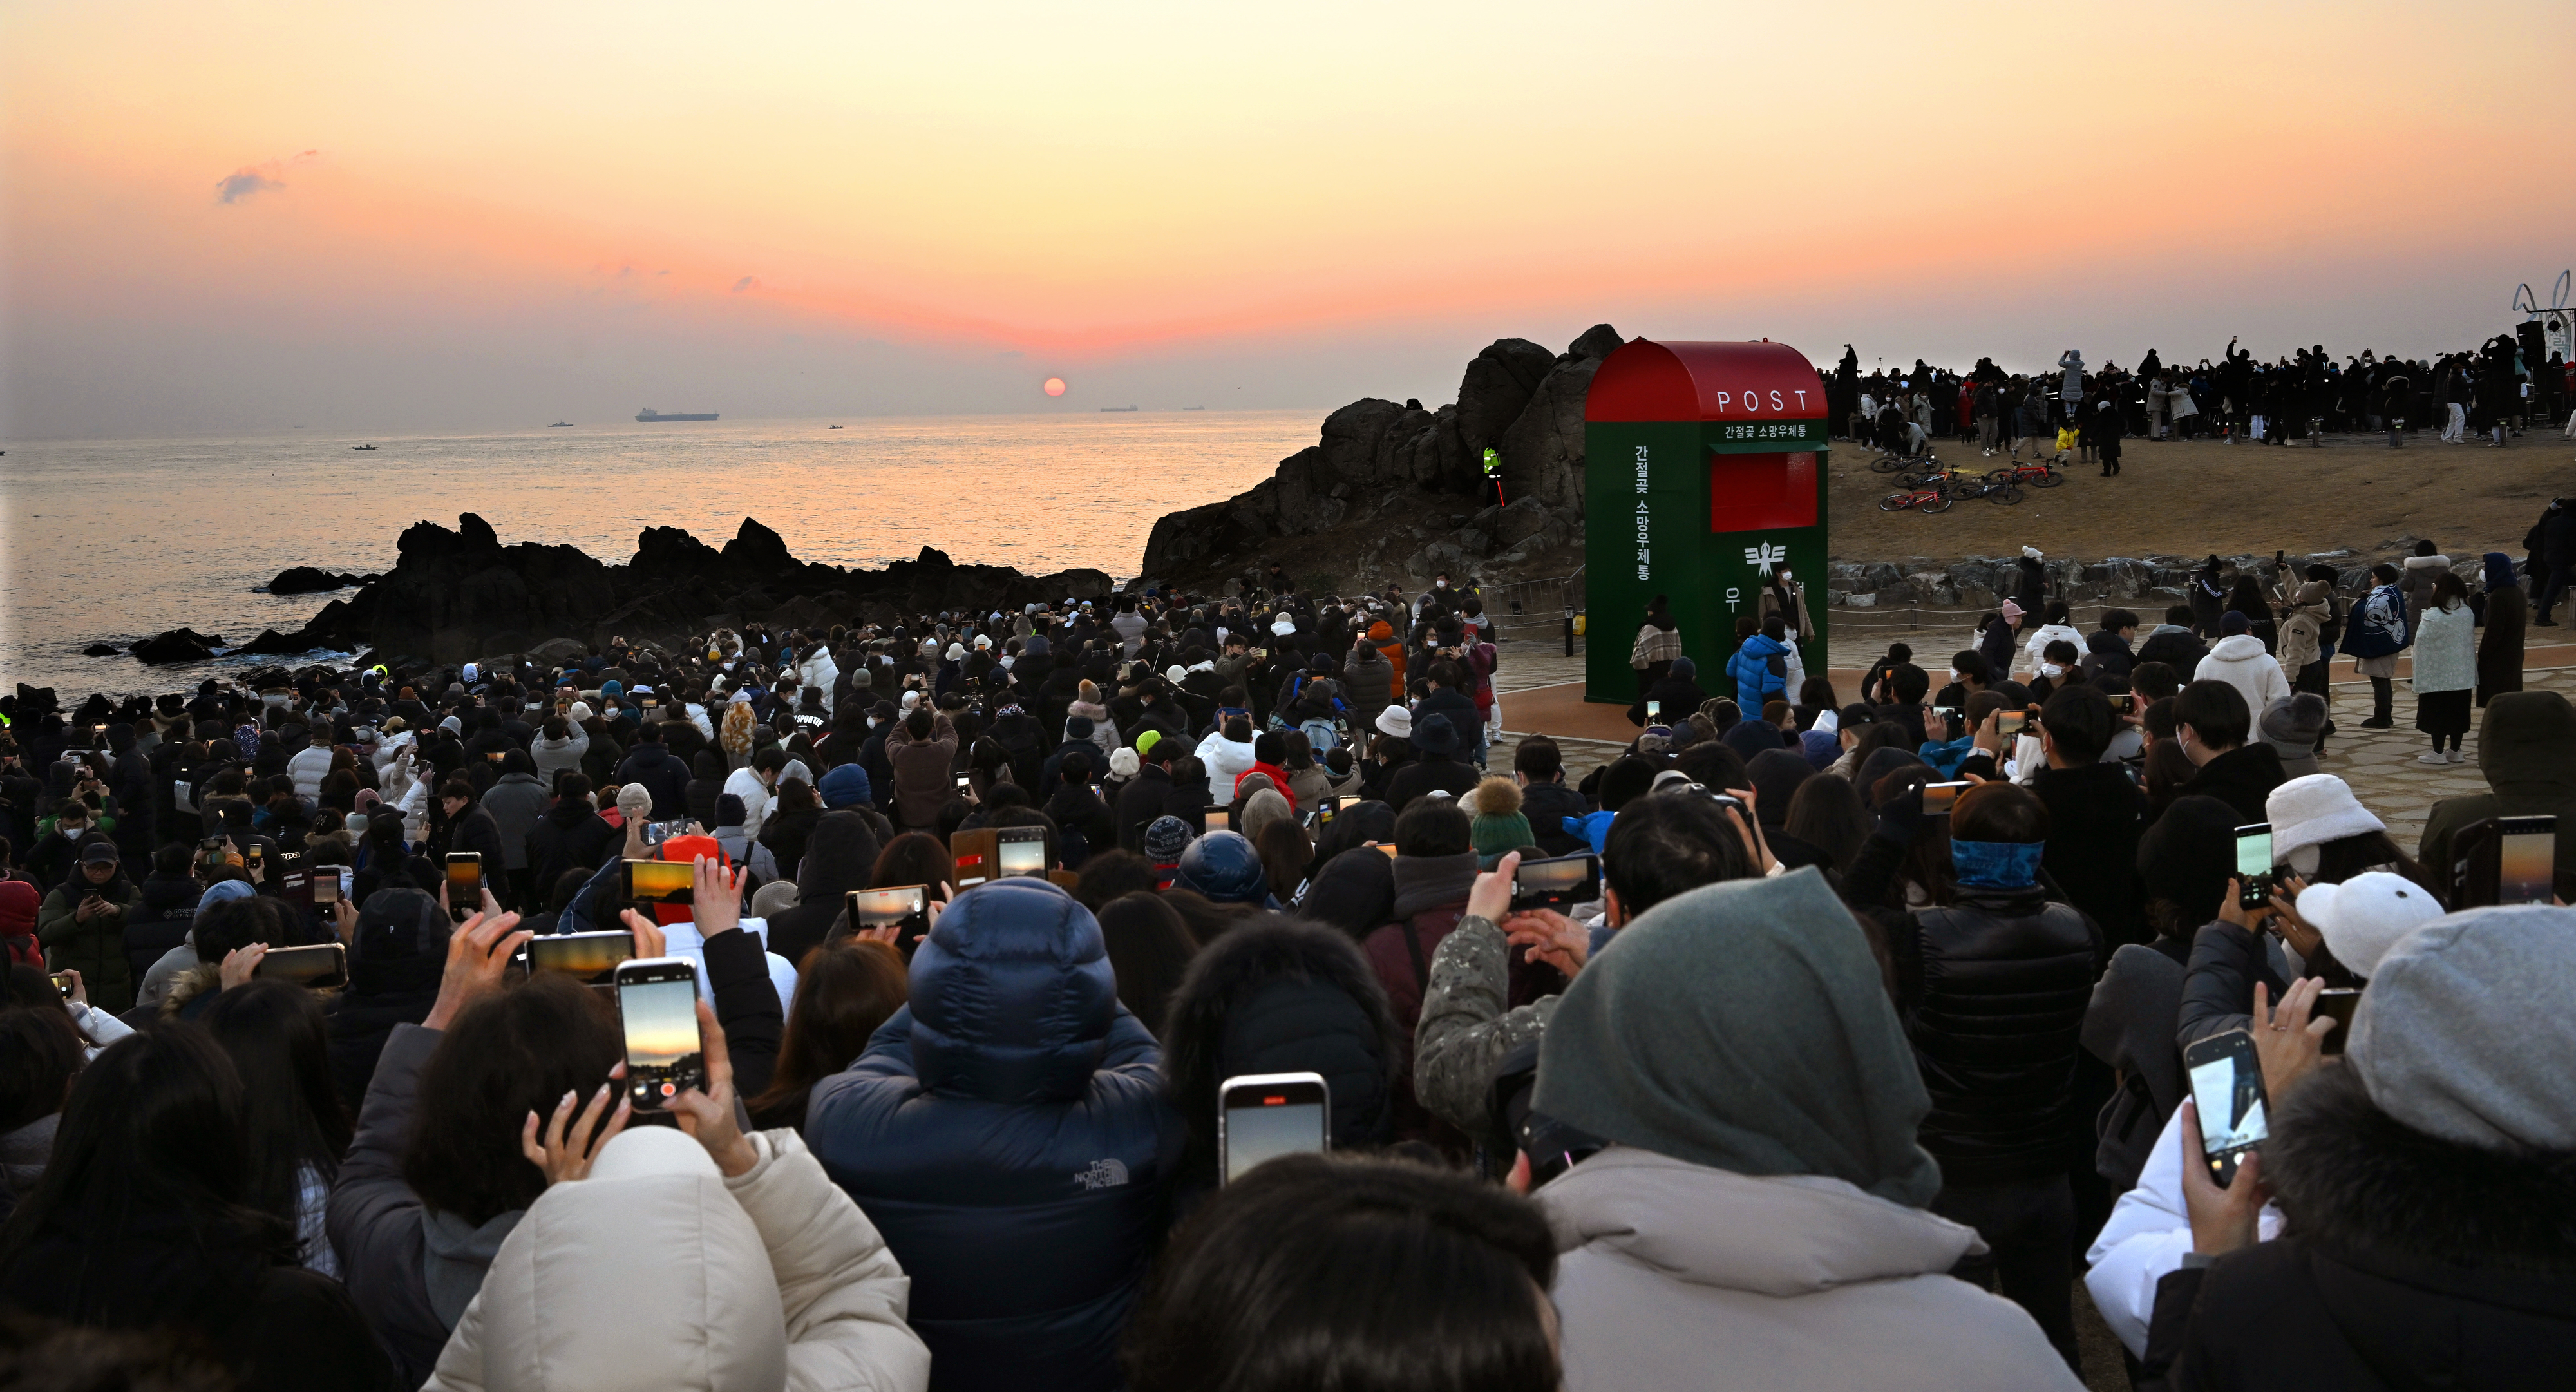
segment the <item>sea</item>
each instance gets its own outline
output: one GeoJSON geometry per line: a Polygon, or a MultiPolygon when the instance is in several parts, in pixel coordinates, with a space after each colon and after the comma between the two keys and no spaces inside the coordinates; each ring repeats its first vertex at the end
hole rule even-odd
{"type": "Polygon", "coordinates": [[[243,644],[268,627],[291,633],[338,594],[270,596],[264,586],[294,564],[363,575],[391,569],[400,532],[424,518],[452,528],[466,511],[482,515],[503,541],[577,545],[609,564],[625,564],[646,526],[678,526],[719,547],[748,515],[777,531],[797,558],[874,569],[934,545],[958,562],[1009,565],[1034,574],[1090,566],[1122,579],[1136,575],[1151,526],[1163,514],[1236,495],[1269,475],[1281,459],[1317,441],[1323,410],[1166,411],[897,418],[734,419],[645,425],[628,420],[494,432],[364,436],[301,430],[251,437],[0,442],[0,691],[10,682],[55,688],[67,705],[91,692],[159,694],[282,659],[218,656],[212,663],[146,667],[121,650],[139,639],[181,626],[243,644]],[[84,657],[83,648],[103,641],[121,649],[116,656],[84,657]]]}

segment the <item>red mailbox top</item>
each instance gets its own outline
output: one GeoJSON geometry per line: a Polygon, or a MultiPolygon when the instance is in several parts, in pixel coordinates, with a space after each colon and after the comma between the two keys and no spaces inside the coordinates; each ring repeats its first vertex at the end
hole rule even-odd
{"type": "Polygon", "coordinates": [[[1766,342],[1653,342],[1637,338],[1618,348],[1604,361],[1592,380],[1585,406],[1586,422],[1676,422],[1823,419],[1828,411],[1820,378],[1802,353],[1786,344],[1766,342]]]}

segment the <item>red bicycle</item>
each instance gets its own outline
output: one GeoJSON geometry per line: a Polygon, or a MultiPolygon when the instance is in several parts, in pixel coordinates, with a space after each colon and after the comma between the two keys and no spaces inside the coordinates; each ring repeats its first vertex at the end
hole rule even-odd
{"type": "Polygon", "coordinates": [[[1947,511],[1955,502],[1951,480],[1943,476],[1915,487],[1899,490],[1882,499],[1879,505],[1880,510],[1893,512],[1917,508],[1928,515],[1947,511]]]}
{"type": "Polygon", "coordinates": [[[1989,483],[1998,486],[2008,484],[2016,485],[2027,484],[2034,487],[2049,488],[2063,484],[2066,476],[2050,461],[2035,461],[2027,464],[2017,463],[1990,471],[1986,476],[1989,483]]]}

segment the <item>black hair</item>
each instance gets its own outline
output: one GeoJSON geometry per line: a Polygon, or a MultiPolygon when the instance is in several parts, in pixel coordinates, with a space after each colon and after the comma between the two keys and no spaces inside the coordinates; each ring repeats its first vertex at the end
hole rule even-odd
{"type": "Polygon", "coordinates": [[[1802,781],[1792,797],[1784,825],[1788,834],[1817,847],[1831,857],[1836,870],[1847,870],[1872,831],[1872,820],[1849,779],[1830,772],[1820,772],[1802,781]]]}
{"type": "Polygon", "coordinates": [[[1759,876],[1760,871],[1736,826],[1713,797],[1700,790],[1673,789],[1630,802],[1612,822],[1601,856],[1605,883],[1616,893],[1623,911],[1630,919],[1664,900],[1707,884],[1759,876]]]}
{"type": "Polygon", "coordinates": [[[218,966],[229,952],[257,943],[279,948],[294,943],[299,925],[293,908],[269,895],[253,894],[225,900],[195,915],[192,933],[200,963],[218,966]]]}
{"type": "Polygon", "coordinates": [[[1116,975],[1118,999],[1149,1031],[1161,1036],[1166,1005],[1198,950],[1182,911],[1153,890],[1149,866],[1147,884],[1102,903],[1096,913],[1108,957],[1116,975]]]}
{"type": "MultiPolygon", "coordinates": [[[[283,1219],[241,1202],[249,1181],[248,1151],[244,1143],[242,1082],[230,1059],[205,1030],[189,1022],[174,1020],[120,1039],[89,1065],[64,1105],[45,1171],[0,1231],[0,1281],[19,1284],[13,1269],[33,1241],[46,1230],[78,1232],[87,1243],[116,1244],[135,1226],[177,1224],[205,1248],[248,1249],[285,1264],[294,1261],[294,1227],[283,1219]]],[[[75,1288],[56,1307],[63,1317],[84,1324],[114,1323],[111,1312],[130,1310],[134,1292],[106,1266],[48,1274],[48,1280],[75,1288]]]]}
{"type": "Polygon", "coordinates": [[[562,1096],[570,1091],[582,1108],[623,1056],[623,1039],[607,1005],[587,987],[560,973],[539,973],[520,986],[477,1002],[458,1014],[420,1074],[418,1113],[403,1158],[403,1178],[426,1207],[477,1227],[502,1213],[528,1207],[546,1188],[545,1176],[520,1150],[521,1122],[530,1111],[549,1119],[562,1096]]]}
{"type": "Polygon", "coordinates": [[[1887,650],[1886,657],[1891,667],[1911,662],[1914,653],[1909,644],[1902,642],[1891,643],[1887,650]]]}
{"type": "Polygon", "coordinates": [[[2197,742],[2206,748],[2223,751],[2243,745],[2252,730],[2250,709],[2242,693],[2228,682],[2211,679],[2192,681],[2173,698],[2172,713],[2177,729],[2185,725],[2193,727],[2197,742]]]}
{"type": "Polygon", "coordinates": [[[1989,781],[1966,790],[1957,799],[1951,820],[1954,840],[2031,844],[2046,842],[2051,829],[2051,819],[2045,805],[2027,789],[2007,781],[1989,781]]]}
{"type": "MultiPolygon", "coordinates": [[[[13,1131],[59,1111],[64,1107],[72,1081],[84,1064],[86,1043],[58,998],[44,1003],[29,1002],[0,1012],[0,1131],[13,1131]]],[[[29,969],[50,996],[53,992],[40,973],[29,969]]]]}
{"type": "Polygon", "coordinates": [[[1960,675],[1962,682],[1972,680],[1982,685],[1990,683],[1992,678],[1991,669],[1981,652],[1971,649],[1958,651],[1953,657],[1950,664],[1960,675]]]}
{"type": "Polygon", "coordinates": [[[2124,609],[2105,609],[2099,620],[2100,631],[2117,633],[2119,630],[2139,627],[2139,618],[2134,612],[2124,609]]]}
{"type": "Polygon", "coordinates": [[[1784,640],[1786,632],[1785,624],[1779,615],[1775,614],[1763,619],[1760,630],[1767,637],[1776,641],[1784,640]]]}
{"type": "Polygon", "coordinates": [[[255,980],[219,992],[199,1020],[230,1057],[244,1084],[243,1120],[250,1167],[246,1196],[262,1208],[292,1222],[298,1218],[304,1170],[311,1169],[325,1187],[335,1178],[353,1133],[332,1078],[326,1017],[314,992],[283,980],[255,980]]]}
{"type": "Polygon", "coordinates": [[[1655,761],[1632,753],[1617,759],[1603,769],[1599,784],[1599,799],[1602,810],[1616,812],[1648,790],[1659,769],[1655,761]]]}
{"type": "Polygon", "coordinates": [[[2051,694],[2041,713],[2042,728],[2061,759],[2078,766],[2098,762],[2111,743],[2116,725],[2107,695],[2088,685],[2080,683],[2061,687],[2051,694]]]}
{"type": "Polygon", "coordinates": [[[1554,740],[1542,735],[1533,735],[1523,739],[1515,749],[1513,766],[1516,771],[1526,776],[1533,782],[1546,781],[1560,777],[1564,771],[1561,750],[1554,740]]]}
{"type": "Polygon", "coordinates": [[[1288,1392],[1327,1386],[1350,1392],[1555,1392],[1562,1372],[1539,1307],[1555,1275],[1555,1248],[1546,1221],[1531,1201],[1466,1176],[1402,1161],[1296,1154],[1269,1161],[1218,1191],[1178,1229],[1150,1281],[1129,1331],[1123,1360],[1133,1392],[1288,1392]]]}
{"type": "Polygon", "coordinates": [[[2131,690],[2150,702],[2166,699],[2179,691],[2179,679],[2171,666],[2161,661],[2151,661],[2136,664],[2132,669],[2129,680],[2131,690]]]}
{"type": "Polygon", "coordinates": [[[1898,704],[1914,704],[1920,702],[1930,690],[1930,675],[1920,667],[1909,664],[1894,668],[1888,681],[1898,704]]]}
{"type": "Polygon", "coordinates": [[[1414,857],[1456,856],[1472,851],[1472,821],[1453,798],[1418,798],[1398,815],[1393,829],[1399,856],[1414,857]]]}

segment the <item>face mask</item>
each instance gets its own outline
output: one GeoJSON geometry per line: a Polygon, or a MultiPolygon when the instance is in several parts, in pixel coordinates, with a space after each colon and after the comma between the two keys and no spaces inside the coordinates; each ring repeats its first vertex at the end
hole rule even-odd
{"type": "Polygon", "coordinates": [[[2043,675],[2052,679],[2062,676],[2065,670],[2062,665],[2051,663],[2042,663],[2040,670],[2043,675]]]}
{"type": "Polygon", "coordinates": [[[1948,671],[1948,681],[1954,685],[1960,683],[1962,679],[1960,673],[1955,668],[1948,671]]]}
{"type": "Polygon", "coordinates": [[[68,840],[76,840],[87,832],[86,824],[79,826],[63,826],[58,828],[59,833],[68,840]]]}
{"type": "Polygon", "coordinates": [[[1444,580],[1435,581],[1435,588],[1441,589],[1445,590],[1448,586],[1448,582],[1444,580]]]}

